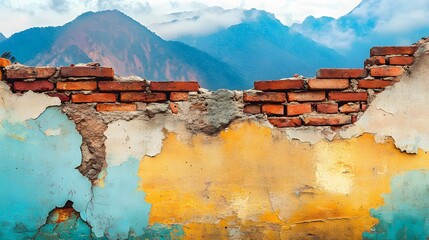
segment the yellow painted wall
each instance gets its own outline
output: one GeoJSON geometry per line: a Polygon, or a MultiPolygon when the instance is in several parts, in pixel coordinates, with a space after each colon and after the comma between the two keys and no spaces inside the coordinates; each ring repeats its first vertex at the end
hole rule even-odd
{"type": "Polygon", "coordinates": [[[182,142],[171,132],[164,141],[161,153],[153,157],[145,157],[140,161],[139,175],[142,179],[140,189],[146,193],[146,201],[152,205],[148,224],[158,223],[165,224],[183,224],[186,238],[191,239],[232,239],[236,238],[269,239],[287,238],[310,239],[316,236],[323,239],[361,239],[363,232],[370,230],[378,221],[370,216],[370,210],[383,205],[383,193],[389,193],[391,180],[393,176],[412,170],[429,168],[429,155],[423,152],[414,155],[402,153],[389,141],[383,144],[376,143],[373,136],[368,134],[349,140],[335,140],[331,142],[322,142],[312,145],[295,140],[291,140],[274,135],[271,129],[251,122],[234,124],[215,137],[200,134],[193,137],[191,142],[182,142]]]}

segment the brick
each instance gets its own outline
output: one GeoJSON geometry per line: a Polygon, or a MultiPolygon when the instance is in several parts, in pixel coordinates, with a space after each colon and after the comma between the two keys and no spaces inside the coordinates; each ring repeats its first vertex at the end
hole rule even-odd
{"type": "Polygon", "coordinates": [[[48,81],[49,80],[40,80],[36,81],[32,81],[28,82],[21,81],[17,81],[13,83],[13,87],[15,91],[30,91],[39,92],[50,91],[54,90],[54,85],[53,83],[48,81]]]}
{"type": "Polygon", "coordinates": [[[351,69],[343,68],[345,69],[338,68],[340,69],[319,69],[317,72],[317,78],[322,79],[326,79],[351,78],[363,78],[367,77],[368,73],[367,70],[363,69],[351,69]]]}
{"type": "Polygon", "coordinates": [[[303,89],[304,87],[304,80],[275,80],[273,81],[260,81],[254,82],[254,89],[258,90],[267,91],[289,90],[292,89],[303,89]]]}
{"type": "Polygon", "coordinates": [[[386,60],[384,56],[375,56],[371,57],[365,60],[364,65],[365,66],[381,65],[385,65],[386,64],[386,60]]]}
{"type": "Polygon", "coordinates": [[[340,107],[339,106],[339,111],[342,113],[355,113],[360,111],[360,103],[347,103],[345,104],[340,107]]]}
{"type": "Polygon", "coordinates": [[[117,91],[145,91],[147,86],[147,83],[143,81],[129,81],[125,82],[111,81],[99,81],[98,86],[100,91],[112,92],[117,91]]]}
{"type": "Polygon", "coordinates": [[[153,102],[162,102],[167,100],[166,94],[164,93],[158,93],[140,92],[124,92],[120,94],[120,101],[123,102],[148,102],[146,103],[153,102]]]}
{"type": "Polygon", "coordinates": [[[291,127],[298,127],[302,125],[302,121],[300,118],[296,117],[290,118],[292,117],[272,117],[267,120],[273,125],[276,127],[280,128],[291,127]]]}
{"type": "Polygon", "coordinates": [[[335,126],[349,124],[351,123],[351,116],[347,115],[334,114],[332,115],[323,115],[305,116],[304,119],[304,123],[305,125],[316,126],[335,126]]]}
{"type": "Polygon", "coordinates": [[[311,79],[309,80],[308,81],[308,88],[312,90],[317,90],[344,89],[349,88],[349,80],[347,79],[311,79]]]}
{"type": "Polygon", "coordinates": [[[137,105],[135,104],[117,103],[109,104],[101,103],[103,104],[97,104],[96,106],[96,110],[102,112],[107,112],[124,111],[137,111],[137,105]]]}
{"type": "Polygon", "coordinates": [[[324,101],[326,97],[326,95],[324,91],[314,91],[310,92],[291,92],[287,93],[288,99],[289,102],[294,101],[302,102],[311,101],[324,101]]]}
{"type": "Polygon", "coordinates": [[[358,118],[358,116],[356,115],[351,115],[351,121],[353,125],[355,122],[357,122],[358,118]]]}
{"type": "Polygon", "coordinates": [[[374,77],[391,77],[402,76],[404,72],[404,70],[402,67],[396,66],[385,66],[383,67],[374,67],[370,69],[370,75],[374,77]]]}
{"type": "Polygon", "coordinates": [[[39,79],[44,78],[48,78],[52,77],[55,73],[56,72],[56,68],[52,67],[21,67],[23,68],[13,69],[7,69],[6,72],[6,78],[9,79],[28,79],[35,78],[39,79]]]}
{"type": "Polygon", "coordinates": [[[381,80],[359,80],[358,83],[358,88],[367,89],[372,89],[385,88],[385,87],[393,85],[394,82],[393,81],[381,80]]]}
{"type": "Polygon", "coordinates": [[[287,116],[295,116],[307,113],[311,113],[312,111],[312,107],[310,103],[306,103],[308,104],[291,104],[286,106],[287,109],[286,114],[287,112],[287,116]]]}
{"type": "Polygon", "coordinates": [[[361,107],[362,111],[366,111],[368,106],[367,103],[361,103],[361,107]]]}
{"type": "Polygon", "coordinates": [[[114,77],[114,70],[111,68],[102,67],[88,66],[76,66],[72,67],[61,67],[60,72],[60,76],[65,78],[70,77],[91,77],[102,78],[113,79],[114,77]]]}
{"type": "Polygon", "coordinates": [[[72,102],[75,103],[97,103],[95,102],[103,103],[116,102],[116,94],[110,93],[100,93],[84,94],[78,93],[80,94],[73,94],[72,97],[72,102]]]}
{"type": "Polygon", "coordinates": [[[178,106],[176,103],[170,103],[169,105],[170,109],[173,114],[178,114],[179,111],[178,106]]]}
{"type": "Polygon", "coordinates": [[[345,102],[354,101],[367,101],[368,95],[368,93],[366,92],[332,92],[328,93],[328,98],[329,100],[338,101],[347,101],[345,102]]]}
{"type": "Polygon", "coordinates": [[[249,114],[257,114],[261,113],[261,107],[257,105],[248,105],[244,107],[243,112],[249,114]]]}
{"type": "Polygon", "coordinates": [[[284,115],[284,105],[276,104],[266,104],[262,105],[262,112],[267,114],[270,115],[284,115]]]}
{"type": "Polygon", "coordinates": [[[3,68],[12,64],[10,60],[5,58],[0,58],[0,68],[3,68]]]}
{"type": "Polygon", "coordinates": [[[390,65],[410,65],[414,63],[414,57],[408,56],[396,56],[388,58],[388,61],[390,65]]]}
{"type": "Polygon", "coordinates": [[[56,88],[57,90],[72,91],[86,90],[89,91],[96,90],[97,88],[97,82],[93,81],[76,81],[70,82],[71,81],[67,82],[57,82],[56,88]]]}
{"type": "Polygon", "coordinates": [[[316,111],[320,113],[337,113],[338,111],[338,104],[336,103],[321,103],[316,105],[316,111]]]}
{"type": "Polygon", "coordinates": [[[281,103],[286,102],[286,93],[274,92],[244,92],[243,96],[243,100],[246,102],[277,102],[281,103]]]}
{"type": "Polygon", "coordinates": [[[375,56],[394,55],[413,55],[417,49],[417,47],[415,46],[385,46],[383,47],[375,47],[371,48],[370,53],[371,56],[375,56]]]}
{"type": "Polygon", "coordinates": [[[183,82],[177,81],[174,82],[172,81],[168,82],[151,82],[150,85],[150,90],[152,91],[167,92],[186,92],[197,91],[199,90],[199,86],[198,82],[195,82],[191,81],[187,82],[181,81],[183,82]]]}
{"type": "Polygon", "coordinates": [[[170,95],[170,101],[187,101],[189,96],[189,93],[187,92],[171,92],[170,95]]]}
{"type": "Polygon", "coordinates": [[[69,96],[64,93],[58,93],[54,92],[52,93],[46,93],[48,96],[53,97],[58,97],[61,101],[62,102],[69,102],[70,100],[70,96],[69,96]]]}

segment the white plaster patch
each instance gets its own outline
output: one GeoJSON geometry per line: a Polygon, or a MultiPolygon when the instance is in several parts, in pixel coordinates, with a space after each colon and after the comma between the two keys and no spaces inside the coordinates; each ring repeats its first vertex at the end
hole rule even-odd
{"type": "Polygon", "coordinates": [[[393,137],[396,147],[409,153],[416,153],[419,148],[429,152],[429,123],[428,125],[429,113],[428,109],[429,105],[429,86],[428,82],[429,74],[429,43],[427,43],[420,48],[415,64],[411,68],[411,75],[404,75],[400,81],[390,88],[379,94],[356,124],[340,133],[340,137],[347,138],[357,136],[365,132],[375,134],[377,142],[383,142],[386,137],[393,137]]]}
{"type": "Polygon", "coordinates": [[[47,136],[60,136],[61,134],[61,128],[57,128],[59,129],[48,129],[43,133],[47,136]]]}
{"type": "Polygon", "coordinates": [[[310,143],[311,144],[315,144],[323,140],[327,140],[331,141],[335,136],[336,134],[332,131],[327,129],[319,128],[299,128],[297,129],[292,128],[284,130],[288,137],[293,140],[298,140],[302,142],[310,143]]]}
{"type": "Polygon", "coordinates": [[[0,122],[6,120],[12,123],[16,123],[23,122],[30,119],[36,119],[44,112],[47,107],[54,106],[60,106],[61,102],[59,98],[50,97],[44,94],[38,94],[31,91],[27,92],[20,96],[11,92],[9,87],[5,82],[0,82],[0,122]]]}
{"type": "Polygon", "coordinates": [[[136,120],[127,121],[123,120],[119,120],[109,124],[105,134],[107,138],[105,142],[106,147],[107,159],[106,159],[109,166],[117,166],[124,162],[128,161],[130,157],[140,160],[144,155],[153,156],[160,153],[164,136],[162,129],[164,125],[163,122],[154,121],[136,120]]]}

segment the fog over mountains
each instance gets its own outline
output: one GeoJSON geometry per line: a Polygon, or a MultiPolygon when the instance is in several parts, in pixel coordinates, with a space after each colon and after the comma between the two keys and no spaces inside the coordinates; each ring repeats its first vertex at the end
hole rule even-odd
{"type": "Polygon", "coordinates": [[[337,19],[326,17],[315,18],[311,16],[307,17],[303,23],[285,27],[273,14],[261,10],[225,9],[214,7],[203,10],[168,14],[169,21],[150,25],[147,28],[119,11],[88,12],[83,14],[64,26],[39,28],[32,28],[15,34],[7,39],[0,33],[0,52],[11,52],[19,62],[29,65],[69,65],[73,63],[97,61],[106,66],[112,66],[119,75],[138,75],[151,80],[198,80],[203,87],[211,89],[225,88],[234,89],[251,89],[253,81],[275,79],[301,74],[309,77],[313,76],[318,68],[335,67],[362,67],[363,61],[368,56],[370,47],[378,45],[407,45],[429,34],[429,3],[425,0],[416,0],[412,4],[403,0],[393,2],[386,0],[364,0],[351,12],[337,19]]]}

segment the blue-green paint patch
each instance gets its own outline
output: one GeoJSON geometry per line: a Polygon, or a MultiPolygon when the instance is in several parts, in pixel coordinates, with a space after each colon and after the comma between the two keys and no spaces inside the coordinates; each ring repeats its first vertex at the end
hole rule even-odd
{"type": "Polygon", "coordinates": [[[130,157],[127,161],[118,166],[109,167],[106,169],[107,175],[105,179],[103,188],[97,187],[93,188],[94,197],[89,206],[87,211],[88,217],[88,221],[93,228],[94,233],[98,237],[106,235],[114,239],[123,239],[127,237],[131,228],[135,232],[137,236],[143,234],[143,230],[148,226],[148,221],[151,204],[145,202],[145,193],[138,190],[140,179],[137,174],[138,173],[139,161],[130,157]]]}
{"type": "Polygon", "coordinates": [[[62,206],[68,200],[72,200],[77,211],[84,211],[90,199],[90,181],[81,175],[75,168],[80,165],[81,159],[80,145],[82,140],[73,123],[63,114],[59,108],[48,108],[37,120],[29,120],[23,123],[11,124],[6,121],[2,122],[0,134],[0,231],[0,239],[25,239],[34,237],[39,229],[46,221],[48,213],[57,206],[62,206]],[[61,129],[59,136],[47,136],[44,132],[49,129],[61,129]]]}
{"type": "Polygon", "coordinates": [[[369,233],[363,233],[363,239],[427,239],[429,236],[429,170],[422,170],[420,171],[412,171],[402,175],[396,176],[392,179],[392,191],[384,196],[385,206],[371,210],[371,215],[380,221],[369,233]]]}

